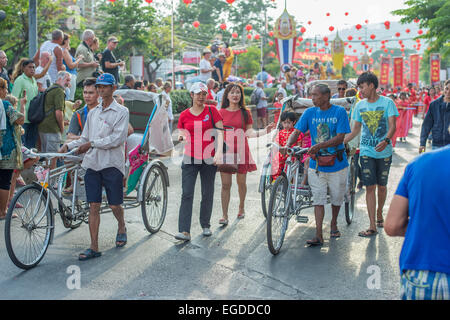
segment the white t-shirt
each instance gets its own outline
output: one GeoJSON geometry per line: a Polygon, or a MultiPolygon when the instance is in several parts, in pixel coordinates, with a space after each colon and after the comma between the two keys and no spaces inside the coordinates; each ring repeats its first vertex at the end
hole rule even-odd
{"type": "MultiPolygon", "coordinates": [[[[42,84],[43,89],[46,90],[52,83],[49,73],[48,72],[41,78],[36,80],[38,84],[39,83],[42,84]]],[[[35,73],[38,74],[42,72],[43,68],[44,67],[40,66],[38,68],[37,66],[35,73]]]]}
{"type": "Polygon", "coordinates": [[[208,60],[204,59],[203,58],[200,62],[199,69],[200,67],[200,72],[199,79],[205,82],[212,77],[212,71],[206,73],[202,73],[201,70],[209,70],[212,68],[211,64],[208,60]]]}

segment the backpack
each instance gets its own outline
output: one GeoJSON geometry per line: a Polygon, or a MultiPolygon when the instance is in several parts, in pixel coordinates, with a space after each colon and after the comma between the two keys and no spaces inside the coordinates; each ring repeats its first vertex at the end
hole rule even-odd
{"type": "Polygon", "coordinates": [[[250,104],[253,105],[257,105],[259,101],[259,97],[256,92],[257,92],[258,89],[255,89],[252,93],[250,97],[250,104]]]}
{"type": "Polygon", "coordinates": [[[53,110],[52,110],[47,113],[45,113],[45,98],[47,93],[52,90],[59,87],[52,87],[54,88],[49,88],[43,92],[39,92],[38,95],[33,98],[30,102],[27,116],[30,123],[38,124],[42,122],[53,110]]]}

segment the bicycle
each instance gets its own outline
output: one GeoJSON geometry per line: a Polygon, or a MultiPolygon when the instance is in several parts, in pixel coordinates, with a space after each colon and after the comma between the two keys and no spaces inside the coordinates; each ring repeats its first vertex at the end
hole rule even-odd
{"type": "MultiPolygon", "coordinates": [[[[53,241],[55,226],[54,214],[59,213],[63,222],[64,227],[71,229],[77,229],[83,222],[88,223],[89,208],[82,178],[84,170],[81,166],[82,157],[74,155],[76,149],[66,153],[36,153],[29,151],[30,157],[39,157],[43,160],[39,163],[41,170],[37,170],[38,181],[21,188],[13,198],[7,212],[5,227],[5,241],[8,254],[13,263],[20,268],[27,270],[36,266],[43,258],[49,246],[53,241]],[[63,193],[64,183],[68,174],[72,174],[73,188],[72,193],[68,195],[63,193]],[[50,170],[50,161],[55,158],[62,158],[69,162],[58,168],[50,170]],[[57,201],[57,209],[54,208],[50,195],[54,196],[57,201]]],[[[151,234],[159,231],[164,221],[167,209],[167,188],[169,184],[167,168],[160,160],[154,159],[145,165],[136,188],[137,197],[124,197],[124,209],[141,206],[142,216],[146,228],[151,234]]],[[[111,211],[105,199],[103,198],[102,213],[111,211]]]]}

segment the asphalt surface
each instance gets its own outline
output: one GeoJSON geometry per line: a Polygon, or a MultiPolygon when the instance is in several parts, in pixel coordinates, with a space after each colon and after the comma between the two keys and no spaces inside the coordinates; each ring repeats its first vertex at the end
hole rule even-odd
{"type": "MultiPolygon", "coordinates": [[[[123,248],[115,248],[116,220],[111,213],[102,215],[99,238],[99,247],[103,254],[100,258],[82,262],[78,261],[78,254],[90,246],[89,227],[84,224],[75,230],[64,229],[58,214],[54,241],[38,266],[27,271],[17,268],[9,259],[4,242],[4,221],[0,221],[0,299],[137,299],[301,299],[329,299],[394,300],[399,298],[399,274],[398,259],[403,239],[388,237],[381,228],[377,237],[361,238],[357,234],[368,227],[364,189],[357,193],[357,210],[353,223],[347,226],[342,209],[338,221],[338,227],[343,235],[337,239],[329,239],[330,208],[326,208],[324,224],[324,247],[306,247],[305,241],[312,238],[315,232],[313,209],[306,210],[302,213],[310,218],[308,223],[298,223],[292,218],[281,252],[275,257],[269,252],[266,241],[266,224],[263,216],[258,191],[259,170],[266,154],[267,137],[250,140],[251,149],[258,166],[258,171],[248,174],[248,190],[246,202],[246,217],[240,221],[236,217],[238,210],[238,199],[237,184],[233,181],[229,211],[230,223],[225,227],[219,226],[218,221],[221,217],[220,188],[220,175],[216,175],[214,208],[211,221],[213,236],[204,238],[199,224],[200,184],[196,186],[190,242],[184,243],[175,240],[173,236],[178,232],[178,214],[181,198],[181,172],[178,155],[166,162],[169,168],[170,184],[168,191],[168,209],[164,225],[158,233],[150,235],[143,225],[140,207],[125,212],[128,234],[128,244],[123,248]],[[80,271],[80,289],[73,289],[73,275],[73,268],[80,271]]],[[[421,119],[414,119],[414,127],[405,143],[397,143],[390,172],[385,213],[403,172],[405,165],[417,155],[421,119]]]]}

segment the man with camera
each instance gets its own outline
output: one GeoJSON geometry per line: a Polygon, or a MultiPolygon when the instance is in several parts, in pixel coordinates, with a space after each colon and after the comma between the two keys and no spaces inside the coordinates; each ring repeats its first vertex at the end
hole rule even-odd
{"type": "Polygon", "coordinates": [[[108,40],[106,49],[102,53],[101,65],[102,69],[105,73],[109,73],[114,76],[117,84],[119,83],[119,67],[123,67],[125,65],[125,61],[117,60],[112,51],[117,47],[119,41],[115,36],[111,36],[108,40]]]}

